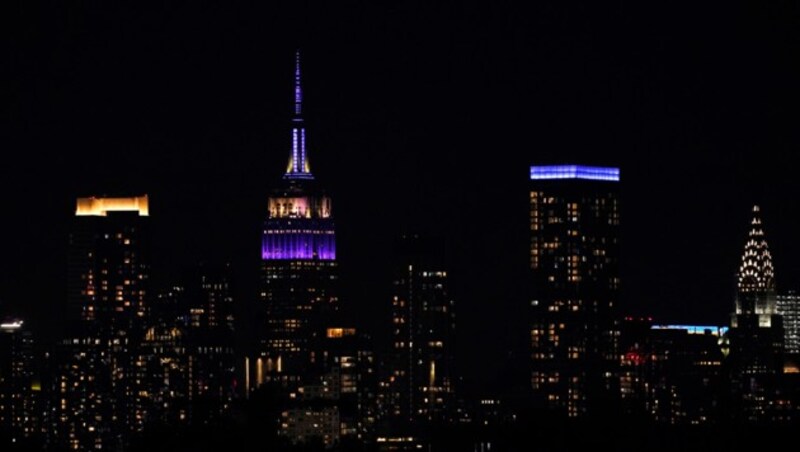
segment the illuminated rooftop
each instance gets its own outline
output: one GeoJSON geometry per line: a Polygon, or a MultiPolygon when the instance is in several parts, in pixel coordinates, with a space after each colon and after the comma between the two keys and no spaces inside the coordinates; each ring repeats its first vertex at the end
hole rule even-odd
{"type": "Polygon", "coordinates": [[[350,336],[355,336],[356,332],[356,328],[327,328],[327,338],[340,338],[350,336]]]}
{"type": "Polygon", "coordinates": [[[148,197],[147,195],[137,197],[101,198],[96,197],[78,198],[76,208],[75,216],[107,216],[108,212],[138,212],[138,216],[149,216],[148,197]]]}
{"type": "Polygon", "coordinates": [[[546,166],[530,166],[530,180],[550,180],[573,179],[593,180],[602,181],[611,181],[616,182],[620,180],[620,169],[613,167],[603,167],[572,165],[550,165],[546,166]]]}
{"type": "Polygon", "coordinates": [[[728,330],[728,326],[715,326],[693,325],[653,325],[650,329],[661,330],[683,330],[690,334],[708,334],[705,332],[710,332],[711,335],[718,336],[724,335],[728,330]]]}
{"type": "Polygon", "coordinates": [[[16,330],[22,327],[24,321],[20,320],[15,320],[13,321],[9,321],[1,323],[0,324],[0,330],[16,330]]]}

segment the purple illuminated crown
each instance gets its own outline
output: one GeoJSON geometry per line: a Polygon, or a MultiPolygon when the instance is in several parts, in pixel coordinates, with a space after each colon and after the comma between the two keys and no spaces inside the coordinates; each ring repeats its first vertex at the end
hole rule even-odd
{"type": "MultiPolygon", "coordinates": [[[[262,240],[262,259],[266,261],[307,260],[332,261],[336,260],[336,249],[334,225],[330,212],[330,200],[322,194],[309,189],[305,184],[297,184],[291,183],[289,189],[270,198],[270,216],[265,222],[262,240]]],[[[309,168],[305,142],[305,129],[302,114],[302,98],[300,56],[299,50],[296,54],[294,90],[294,110],[292,120],[292,148],[288,167],[283,179],[293,181],[314,180],[309,168]]]]}
{"type": "Polygon", "coordinates": [[[286,230],[277,228],[266,231],[262,240],[262,260],[336,260],[335,236],[332,229],[318,227],[298,230],[286,230]]]}

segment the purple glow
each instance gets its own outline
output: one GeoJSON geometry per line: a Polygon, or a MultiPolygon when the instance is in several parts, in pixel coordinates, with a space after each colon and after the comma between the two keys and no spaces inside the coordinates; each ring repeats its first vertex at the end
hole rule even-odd
{"type": "Polygon", "coordinates": [[[292,129],[292,146],[291,159],[289,169],[284,177],[290,179],[314,179],[313,175],[308,171],[305,144],[305,129],[296,127],[292,129]]]}
{"type": "Polygon", "coordinates": [[[292,172],[298,172],[298,129],[294,128],[292,131],[292,172]]]}
{"type": "Polygon", "coordinates": [[[294,231],[267,230],[263,236],[262,247],[262,260],[335,260],[336,256],[335,237],[333,231],[314,231],[310,230],[294,231]]]}
{"type": "Polygon", "coordinates": [[[530,166],[530,180],[574,179],[595,180],[601,181],[613,181],[615,182],[620,180],[620,172],[619,168],[609,167],[599,167],[575,165],[552,165],[548,166],[530,166]]]}
{"type": "Polygon", "coordinates": [[[294,96],[295,106],[292,121],[295,125],[292,130],[292,146],[291,159],[288,170],[284,177],[288,179],[313,179],[313,175],[308,170],[306,152],[305,127],[303,127],[302,108],[302,94],[301,79],[300,52],[296,51],[296,56],[294,96]]]}
{"type": "Polygon", "coordinates": [[[295,83],[295,115],[300,116],[302,113],[302,98],[301,77],[300,58],[300,54],[299,49],[296,53],[295,83]]]}
{"type": "Polygon", "coordinates": [[[307,159],[305,150],[306,150],[305,130],[303,127],[300,132],[301,132],[300,139],[300,162],[297,164],[302,166],[302,172],[307,172],[307,166],[306,168],[307,159]]]}

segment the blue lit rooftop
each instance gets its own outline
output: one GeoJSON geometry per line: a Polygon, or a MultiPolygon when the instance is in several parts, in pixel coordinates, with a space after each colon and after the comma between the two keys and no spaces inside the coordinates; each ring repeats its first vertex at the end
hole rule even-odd
{"type": "Polygon", "coordinates": [[[728,330],[728,326],[716,326],[694,325],[653,325],[650,329],[665,330],[684,330],[691,334],[705,334],[708,332],[715,336],[723,336],[728,330]]]}
{"type": "Polygon", "coordinates": [[[530,180],[537,180],[579,179],[585,180],[608,181],[616,182],[620,180],[620,169],[613,167],[603,167],[572,165],[550,165],[546,166],[530,166],[530,180]]]}

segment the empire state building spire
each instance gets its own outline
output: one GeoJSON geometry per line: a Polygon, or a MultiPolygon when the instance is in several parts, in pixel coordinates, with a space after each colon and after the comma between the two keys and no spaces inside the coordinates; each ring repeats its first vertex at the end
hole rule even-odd
{"type": "Polygon", "coordinates": [[[287,171],[284,176],[285,179],[314,179],[313,175],[311,174],[306,149],[306,136],[304,122],[302,115],[302,95],[301,74],[300,53],[298,49],[295,55],[294,92],[294,110],[292,120],[292,146],[287,171]]]}

